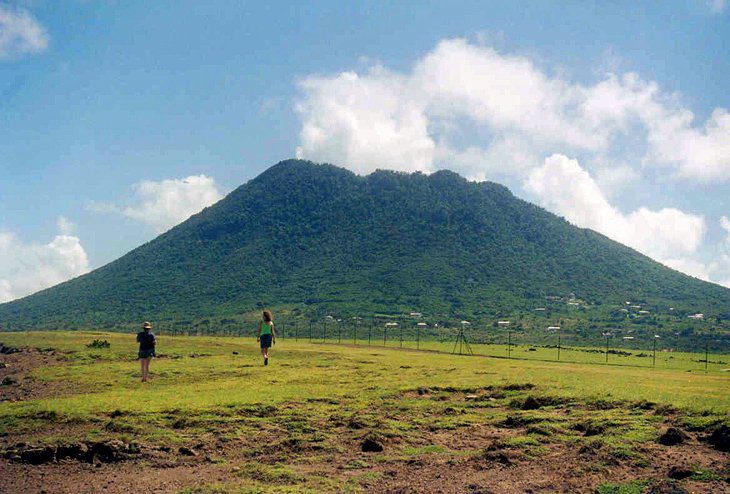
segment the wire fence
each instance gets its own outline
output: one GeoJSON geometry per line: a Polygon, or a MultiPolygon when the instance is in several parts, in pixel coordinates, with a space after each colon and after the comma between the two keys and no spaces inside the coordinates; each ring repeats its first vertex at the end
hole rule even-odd
{"type": "MultiPolygon", "coordinates": [[[[417,318],[382,316],[336,318],[327,316],[316,320],[296,319],[276,319],[276,329],[279,342],[290,341],[315,344],[341,344],[467,355],[530,360],[634,366],[656,368],[715,371],[726,371],[730,377],[730,333],[714,332],[685,335],[671,331],[654,332],[651,328],[625,328],[590,330],[549,326],[542,330],[524,329],[513,321],[492,321],[488,323],[472,323],[457,320],[437,323],[417,318]]],[[[221,336],[245,338],[253,338],[257,335],[258,321],[239,316],[201,319],[169,319],[153,322],[157,336],[221,336]]],[[[138,332],[138,324],[107,323],[99,322],[85,329],[119,332],[138,332]]]]}
{"type": "MultiPolygon", "coordinates": [[[[629,336],[624,330],[608,331],[587,331],[565,330],[555,325],[538,332],[510,328],[506,325],[472,325],[463,321],[442,326],[418,321],[355,317],[348,320],[337,319],[276,321],[277,335],[280,341],[290,340],[315,344],[342,344],[468,355],[531,360],[635,366],[642,367],[730,372],[730,334],[709,334],[680,337],[675,333],[632,332],[629,336]]],[[[223,319],[222,322],[210,320],[192,324],[188,321],[169,321],[157,323],[156,334],[202,336],[256,337],[257,321],[236,321],[223,319]]]]}

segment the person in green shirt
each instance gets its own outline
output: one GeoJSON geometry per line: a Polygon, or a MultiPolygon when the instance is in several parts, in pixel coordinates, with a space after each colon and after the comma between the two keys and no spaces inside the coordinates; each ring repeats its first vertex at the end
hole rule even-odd
{"type": "Polygon", "coordinates": [[[261,353],[264,359],[264,365],[268,365],[268,352],[272,345],[275,344],[276,334],[271,311],[265,310],[263,313],[263,320],[259,322],[259,332],[257,340],[260,343],[261,353]]]}

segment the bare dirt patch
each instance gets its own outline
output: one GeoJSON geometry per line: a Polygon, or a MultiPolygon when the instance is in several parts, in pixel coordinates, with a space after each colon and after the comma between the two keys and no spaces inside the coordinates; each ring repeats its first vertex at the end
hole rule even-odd
{"type": "MultiPolygon", "coordinates": [[[[316,492],[341,492],[346,484],[349,490],[383,493],[531,493],[552,492],[593,493],[605,483],[640,481],[644,492],[730,492],[730,454],[714,449],[706,439],[708,430],[684,430],[682,442],[664,446],[658,439],[669,427],[677,427],[676,414],[658,417],[655,407],[614,406],[615,416],[594,404],[582,404],[541,396],[528,387],[493,387],[476,389],[416,389],[367,405],[327,400],[271,405],[247,405],[218,411],[222,420],[206,423],[207,416],[171,411],[153,418],[168,425],[181,439],[174,443],[140,443],[138,451],[117,443],[123,454],[98,459],[88,454],[73,458],[59,454],[37,465],[21,457],[24,449],[42,450],[41,444],[13,447],[16,456],[0,459],[0,493],[46,492],[51,493],[141,492],[172,493],[199,486],[204,493],[239,492],[243,486],[259,493],[265,487],[288,486],[316,492]],[[651,432],[642,439],[631,439],[631,434],[646,434],[647,427],[651,432]],[[622,424],[622,417],[633,414],[633,418],[622,424]],[[634,421],[646,425],[631,430],[634,421]],[[623,433],[626,442],[615,441],[623,433]]],[[[69,424],[64,435],[79,438],[89,431],[87,426],[69,424]]],[[[8,445],[21,438],[10,436],[3,441],[8,445]]]]}
{"type": "Polygon", "coordinates": [[[63,358],[54,350],[43,350],[26,348],[13,349],[12,353],[0,353],[0,393],[0,401],[12,402],[55,397],[68,393],[73,387],[70,383],[41,381],[34,378],[31,374],[33,370],[44,366],[57,365],[63,358]]]}

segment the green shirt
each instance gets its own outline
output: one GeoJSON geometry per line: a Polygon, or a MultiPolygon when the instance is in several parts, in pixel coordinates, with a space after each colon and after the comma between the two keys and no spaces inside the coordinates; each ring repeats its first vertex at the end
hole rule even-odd
{"type": "Polygon", "coordinates": [[[263,335],[268,334],[272,334],[272,332],[273,322],[262,322],[261,325],[261,329],[260,334],[263,335]]]}

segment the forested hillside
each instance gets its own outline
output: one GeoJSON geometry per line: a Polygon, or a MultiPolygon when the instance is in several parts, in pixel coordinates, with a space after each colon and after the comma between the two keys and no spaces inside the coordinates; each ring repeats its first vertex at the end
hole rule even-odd
{"type": "Polygon", "coordinates": [[[676,272],[591,230],[580,229],[538,207],[514,197],[508,189],[496,183],[472,183],[447,170],[428,175],[379,171],[363,178],[341,168],[290,159],[277,164],[215,204],[166,233],[117,260],[86,275],[25,298],[0,305],[0,324],[45,327],[62,322],[82,323],[163,318],[173,314],[186,317],[233,314],[265,306],[329,310],[355,314],[404,311],[469,315],[528,309],[544,303],[546,297],[572,295],[591,304],[617,304],[629,299],[690,312],[720,313],[730,307],[730,290],[676,272]]]}

